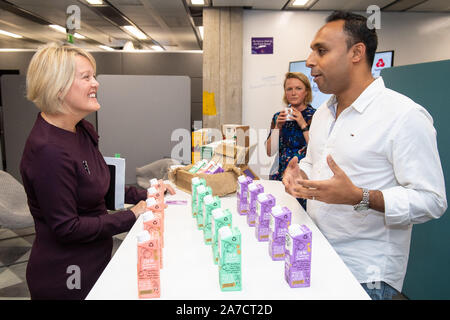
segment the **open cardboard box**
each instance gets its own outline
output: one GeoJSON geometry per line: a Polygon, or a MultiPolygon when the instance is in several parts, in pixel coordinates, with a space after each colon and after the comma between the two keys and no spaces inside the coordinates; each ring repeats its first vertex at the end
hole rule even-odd
{"type": "Polygon", "coordinates": [[[197,173],[193,174],[187,171],[193,166],[192,164],[187,166],[170,169],[168,174],[169,180],[173,183],[180,189],[188,193],[191,193],[192,178],[197,177],[205,179],[207,186],[211,187],[214,196],[224,196],[228,194],[235,193],[237,189],[237,179],[240,175],[249,174],[249,173],[253,174],[256,179],[260,179],[245,165],[240,167],[225,164],[223,168],[225,172],[214,174],[197,173]]]}

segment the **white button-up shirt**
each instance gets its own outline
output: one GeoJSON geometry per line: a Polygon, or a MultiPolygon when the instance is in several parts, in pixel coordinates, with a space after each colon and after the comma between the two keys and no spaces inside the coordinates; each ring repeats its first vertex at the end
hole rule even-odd
{"type": "Polygon", "coordinates": [[[336,118],[337,101],[334,95],[318,109],[313,118],[309,134],[309,142],[306,157],[300,161],[299,166],[306,173],[310,180],[323,180],[331,178],[333,174],[325,159],[329,154],[357,187],[381,191],[384,198],[385,214],[371,209],[365,211],[355,211],[351,205],[338,205],[328,204],[318,201],[308,200],[307,207],[309,214],[360,283],[383,280],[401,292],[407,266],[412,226],[440,216],[445,212],[447,205],[443,173],[437,148],[436,135],[431,115],[422,107],[407,97],[385,87],[381,76],[371,83],[355,101],[336,118]]]}

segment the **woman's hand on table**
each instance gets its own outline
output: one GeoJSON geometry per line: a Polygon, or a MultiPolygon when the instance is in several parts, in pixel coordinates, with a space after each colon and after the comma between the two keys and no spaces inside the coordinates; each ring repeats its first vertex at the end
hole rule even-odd
{"type": "Polygon", "coordinates": [[[130,209],[135,215],[136,219],[138,219],[138,218],[142,213],[146,212],[147,206],[145,201],[141,200],[140,202],[135,205],[135,206],[130,209]]]}

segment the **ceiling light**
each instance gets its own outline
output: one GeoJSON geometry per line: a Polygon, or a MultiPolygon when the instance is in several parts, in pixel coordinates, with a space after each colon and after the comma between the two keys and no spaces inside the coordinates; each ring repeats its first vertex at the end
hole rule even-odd
{"type": "Polygon", "coordinates": [[[110,47],[103,45],[101,45],[97,46],[104,50],[110,51],[114,51],[114,49],[110,47]]]}
{"type": "Polygon", "coordinates": [[[295,0],[292,4],[292,6],[303,6],[310,0],[295,0]]]}
{"type": "Polygon", "coordinates": [[[86,0],[89,4],[94,5],[102,5],[103,3],[103,1],[101,0],[86,0]]]}
{"type": "Polygon", "coordinates": [[[63,27],[58,25],[50,25],[48,26],[55,30],[62,33],[66,34],[66,28],[63,27]]]}
{"type": "Polygon", "coordinates": [[[151,48],[156,51],[164,51],[164,49],[160,46],[156,45],[152,45],[151,48]]]}
{"type": "Polygon", "coordinates": [[[143,40],[147,39],[147,36],[145,34],[135,27],[130,25],[126,25],[128,26],[123,26],[127,31],[131,33],[136,37],[141,40],[143,40]]]}
{"type": "Polygon", "coordinates": [[[2,30],[0,30],[0,34],[15,38],[23,38],[23,36],[19,35],[9,32],[2,30]]]}
{"type": "Polygon", "coordinates": [[[80,39],[86,39],[86,37],[78,33],[75,33],[74,36],[75,38],[80,39]]]}
{"type": "Polygon", "coordinates": [[[191,4],[194,5],[200,5],[204,6],[205,4],[204,0],[191,0],[191,4]]]}
{"type": "Polygon", "coordinates": [[[198,28],[202,39],[203,41],[204,35],[204,27],[203,26],[199,26],[198,28]]]}

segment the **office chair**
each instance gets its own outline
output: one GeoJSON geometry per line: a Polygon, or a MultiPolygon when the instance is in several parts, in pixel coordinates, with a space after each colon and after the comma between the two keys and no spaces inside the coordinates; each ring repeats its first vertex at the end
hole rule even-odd
{"type": "Polygon", "coordinates": [[[169,158],[165,158],[153,162],[142,167],[136,168],[137,184],[141,187],[146,189],[150,187],[149,180],[153,178],[166,180],[168,177],[168,170],[171,165],[177,165],[182,164],[178,160],[169,158]]]}
{"type": "Polygon", "coordinates": [[[27,202],[27,197],[23,186],[12,176],[8,173],[0,169],[0,228],[2,227],[10,229],[17,229],[30,227],[34,225],[34,222],[29,210],[27,202]]]}

